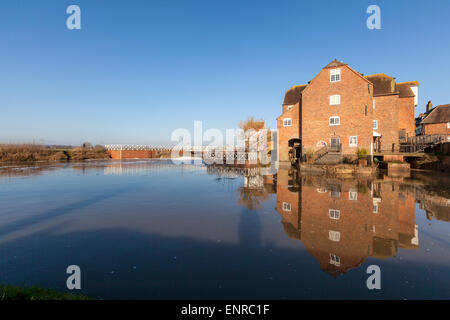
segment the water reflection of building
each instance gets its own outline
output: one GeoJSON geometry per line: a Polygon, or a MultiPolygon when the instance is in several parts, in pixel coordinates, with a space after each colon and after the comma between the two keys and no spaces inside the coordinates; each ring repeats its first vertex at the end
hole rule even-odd
{"type": "Polygon", "coordinates": [[[279,170],[277,178],[277,211],[281,214],[284,230],[289,237],[301,240],[309,252],[319,263],[321,269],[334,276],[345,273],[351,269],[357,267],[368,257],[386,258],[394,256],[399,248],[410,249],[419,248],[418,228],[415,222],[415,214],[414,210],[415,198],[401,191],[399,185],[392,182],[363,180],[348,180],[328,179],[324,177],[302,177],[298,186],[287,170],[279,170]]]}
{"type": "Polygon", "coordinates": [[[270,194],[275,193],[274,183],[272,175],[263,175],[260,167],[245,167],[223,166],[208,166],[206,171],[210,174],[216,175],[220,180],[225,178],[232,179],[243,176],[245,182],[237,189],[238,195],[238,204],[245,207],[249,210],[258,210],[262,208],[262,204],[270,199],[270,194]]]}

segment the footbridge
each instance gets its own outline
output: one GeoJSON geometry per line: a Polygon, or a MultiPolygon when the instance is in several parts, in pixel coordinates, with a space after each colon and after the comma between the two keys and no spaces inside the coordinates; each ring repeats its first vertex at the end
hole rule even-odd
{"type": "Polygon", "coordinates": [[[104,145],[113,159],[138,159],[161,158],[167,158],[174,157],[192,156],[190,157],[201,158],[207,160],[218,160],[222,159],[223,163],[232,163],[236,161],[257,161],[260,152],[256,151],[246,151],[243,147],[229,146],[188,146],[158,145],[140,145],[118,144],[114,144],[110,145],[104,145]]]}

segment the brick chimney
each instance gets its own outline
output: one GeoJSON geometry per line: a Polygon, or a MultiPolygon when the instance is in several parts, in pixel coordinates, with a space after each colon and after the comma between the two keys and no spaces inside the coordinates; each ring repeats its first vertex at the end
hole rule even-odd
{"type": "Polygon", "coordinates": [[[432,101],[428,101],[426,108],[426,111],[427,113],[430,112],[433,106],[432,101]]]}

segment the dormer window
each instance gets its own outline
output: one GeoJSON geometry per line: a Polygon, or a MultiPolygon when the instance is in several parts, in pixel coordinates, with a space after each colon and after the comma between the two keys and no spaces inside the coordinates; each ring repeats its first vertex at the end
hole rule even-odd
{"type": "Polygon", "coordinates": [[[334,69],[330,70],[330,82],[339,82],[341,79],[341,69],[334,69]]]}

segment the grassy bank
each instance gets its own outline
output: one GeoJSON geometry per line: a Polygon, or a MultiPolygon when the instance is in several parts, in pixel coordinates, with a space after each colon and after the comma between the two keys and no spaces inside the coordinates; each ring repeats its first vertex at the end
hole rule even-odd
{"type": "Polygon", "coordinates": [[[109,159],[110,157],[106,149],[102,146],[86,146],[70,148],[61,148],[49,146],[25,144],[2,144],[0,147],[0,162],[24,162],[47,161],[75,161],[95,159],[101,160],[102,159],[109,159]]]}
{"type": "Polygon", "coordinates": [[[63,293],[55,291],[54,290],[35,287],[30,288],[26,288],[11,286],[0,285],[0,301],[4,301],[43,300],[90,300],[90,298],[84,296],[68,293],[63,293]]]}

